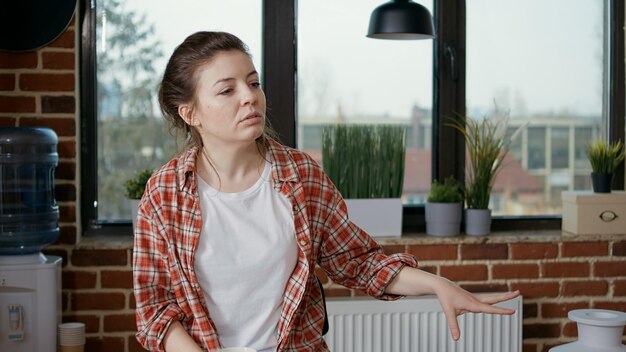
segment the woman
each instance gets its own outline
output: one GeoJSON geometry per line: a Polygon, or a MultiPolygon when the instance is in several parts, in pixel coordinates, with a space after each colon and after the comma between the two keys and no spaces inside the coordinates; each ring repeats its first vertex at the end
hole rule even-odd
{"type": "Polygon", "coordinates": [[[456,316],[468,311],[511,315],[512,311],[489,305],[517,296],[517,292],[491,296],[475,297],[445,279],[417,269],[416,258],[406,254],[385,255],[375,241],[348,220],[347,209],[340,195],[323,171],[308,155],[280,144],[270,137],[267,125],[265,97],[246,45],[233,35],[221,32],[199,32],[190,36],[176,48],[167,65],[159,92],[161,110],[172,127],[183,132],[188,141],[187,150],[156,171],[148,183],[140,204],[133,259],[138,340],[146,349],[164,351],[214,351],[222,347],[247,346],[262,351],[328,351],[322,337],[324,310],[321,290],[317,284],[314,269],[318,264],[334,282],[364,291],[377,299],[390,300],[406,295],[436,294],[442,305],[454,340],[460,336],[456,316]]]}

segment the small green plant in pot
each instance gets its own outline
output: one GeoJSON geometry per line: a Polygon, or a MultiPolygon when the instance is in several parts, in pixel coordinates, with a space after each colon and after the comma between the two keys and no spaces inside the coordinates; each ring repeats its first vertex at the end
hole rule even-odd
{"type": "Polygon", "coordinates": [[[464,197],[461,183],[449,175],[442,184],[436,180],[433,182],[428,197],[425,210],[426,230],[426,234],[434,236],[454,236],[460,234],[460,227],[462,215],[462,206],[464,197]]]}
{"type": "Polygon", "coordinates": [[[322,148],[323,168],[344,198],[352,221],[373,236],[401,236],[402,206],[401,196],[403,188],[406,140],[404,127],[391,125],[354,125],[336,125],[324,127],[322,133],[322,148]]]}
{"type": "Polygon", "coordinates": [[[132,218],[133,229],[135,229],[138,210],[138,206],[139,202],[142,197],[147,183],[153,173],[153,169],[143,169],[138,172],[135,176],[129,179],[125,183],[125,189],[127,198],[130,200],[131,212],[131,220],[132,218]]]}
{"type": "MultiPolygon", "coordinates": [[[[449,125],[461,133],[465,140],[469,158],[465,171],[466,182],[465,191],[465,201],[467,205],[466,216],[466,235],[485,235],[490,232],[491,224],[491,211],[489,207],[490,197],[497,174],[503,166],[503,162],[508,150],[510,140],[506,140],[507,120],[502,118],[484,118],[479,120],[459,115],[457,119],[452,121],[449,125]]],[[[518,129],[511,138],[515,138],[520,129],[518,129]]]]}
{"type": "Polygon", "coordinates": [[[609,143],[603,140],[598,140],[588,144],[586,149],[588,158],[591,164],[592,170],[591,176],[593,189],[595,193],[611,193],[611,185],[614,173],[619,164],[624,160],[625,154],[624,144],[620,141],[609,143]]]}

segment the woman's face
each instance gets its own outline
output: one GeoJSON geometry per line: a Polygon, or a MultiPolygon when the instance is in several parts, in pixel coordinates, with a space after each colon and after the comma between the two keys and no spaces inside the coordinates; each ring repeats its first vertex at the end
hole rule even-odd
{"type": "Polygon", "coordinates": [[[184,113],[190,113],[185,119],[191,125],[197,127],[205,145],[231,145],[239,143],[249,143],[262,135],[264,129],[266,101],[265,96],[260,86],[259,75],[249,57],[245,54],[237,50],[219,52],[210,62],[200,67],[197,73],[198,81],[196,93],[196,102],[193,109],[187,110],[183,107],[180,108],[181,116],[185,117],[184,113]]]}

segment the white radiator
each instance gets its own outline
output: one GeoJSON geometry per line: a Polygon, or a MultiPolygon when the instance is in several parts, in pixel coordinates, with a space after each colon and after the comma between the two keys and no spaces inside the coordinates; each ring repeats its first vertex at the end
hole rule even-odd
{"type": "Polygon", "coordinates": [[[455,342],[451,339],[447,321],[435,296],[407,298],[396,301],[380,301],[369,298],[327,298],[327,306],[329,318],[329,333],[324,337],[332,352],[521,352],[522,344],[522,297],[497,304],[501,307],[515,309],[516,313],[512,316],[466,313],[458,318],[462,338],[455,342]]]}

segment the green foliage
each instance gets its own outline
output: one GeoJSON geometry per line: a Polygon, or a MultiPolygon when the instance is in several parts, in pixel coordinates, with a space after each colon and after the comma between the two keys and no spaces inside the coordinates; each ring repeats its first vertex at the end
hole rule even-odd
{"type": "Polygon", "coordinates": [[[440,183],[436,180],[433,181],[428,197],[427,201],[430,203],[458,203],[462,202],[464,198],[463,193],[462,186],[460,182],[451,176],[448,176],[444,181],[444,183],[440,183]]]}
{"type": "Polygon", "coordinates": [[[624,144],[620,141],[614,142],[610,144],[603,140],[598,140],[588,144],[586,149],[588,158],[591,164],[593,172],[600,173],[613,173],[619,164],[624,160],[625,152],[624,144]]]}
{"type": "Polygon", "coordinates": [[[124,185],[126,189],[126,196],[130,199],[140,199],[143,195],[146,185],[149,179],[152,175],[154,171],[153,169],[143,169],[138,172],[133,178],[127,180],[124,185]]]}
{"type": "Polygon", "coordinates": [[[505,140],[507,123],[505,119],[491,119],[485,118],[479,121],[469,117],[458,115],[458,119],[453,120],[449,125],[461,133],[465,139],[469,157],[469,167],[466,166],[466,182],[465,197],[468,209],[488,209],[490,196],[496,176],[502,167],[504,159],[508,150],[509,141],[505,140]]]}
{"type": "Polygon", "coordinates": [[[406,138],[404,127],[387,125],[337,125],[324,127],[322,133],[322,153],[324,170],[341,193],[344,198],[400,198],[403,188],[406,138]]]}

